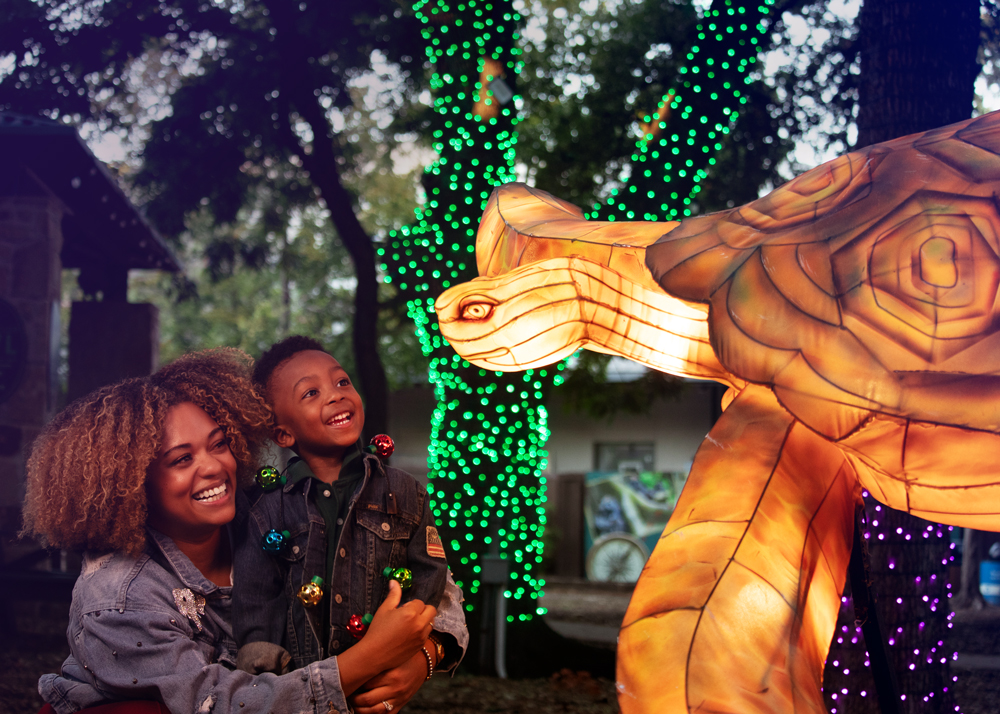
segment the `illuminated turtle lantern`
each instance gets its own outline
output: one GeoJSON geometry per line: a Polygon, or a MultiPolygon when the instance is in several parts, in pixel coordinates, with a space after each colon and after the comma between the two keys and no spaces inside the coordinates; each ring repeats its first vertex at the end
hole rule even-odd
{"type": "Polygon", "coordinates": [[[820,166],[746,206],[677,223],[588,223],[576,207],[517,183],[499,188],[489,201],[478,235],[477,262],[482,277],[444,292],[435,305],[443,335],[462,357],[489,370],[520,370],[552,364],[582,347],[629,358],[678,376],[713,379],[728,385],[722,416],[698,451],[677,506],[637,585],[620,632],[618,656],[619,702],[625,712],[823,712],[822,675],[839,608],[861,487],[890,507],[952,525],[1000,531],[1000,484],[995,465],[1000,446],[1000,347],[997,292],[1000,275],[1000,218],[994,196],[1000,193],[1000,113],[870,147],[820,166]]]}

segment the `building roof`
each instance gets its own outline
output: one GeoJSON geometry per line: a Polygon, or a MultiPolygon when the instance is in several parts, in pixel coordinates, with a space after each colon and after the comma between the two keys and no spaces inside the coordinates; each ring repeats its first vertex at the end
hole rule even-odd
{"type": "Polygon", "coordinates": [[[0,112],[0,153],[4,158],[5,171],[0,172],[0,195],[51,195],[57,197],[67,209],[63,222],[63,245],[61,256],[63,268],[82,268],[97,261],[116,265],[125,269],[154,269],[180,272],[181,265],[170,249],[123,192],[116,179],[83,142],[74,126],[42,118],[0,112]]]}

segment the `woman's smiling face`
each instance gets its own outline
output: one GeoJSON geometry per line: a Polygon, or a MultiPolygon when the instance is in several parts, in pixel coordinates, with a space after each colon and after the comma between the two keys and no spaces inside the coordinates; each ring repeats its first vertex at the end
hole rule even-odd
{"type": "Polygon", "coordinates": [[[163,442],[160,452],[149,468],[147,473],[148,525],[173,538],[189,541],[210,535],[235,517],[236,463],[223,430],[203,409],[189,401],[170,407],[163,426],[163,442]]]}

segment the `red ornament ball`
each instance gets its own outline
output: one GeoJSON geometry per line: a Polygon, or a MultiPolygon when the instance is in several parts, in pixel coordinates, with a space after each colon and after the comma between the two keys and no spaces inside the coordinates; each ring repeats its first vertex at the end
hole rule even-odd
{"type": "Polygon", "coordinates": [[[370,445],[374,447],[376,453],[380,458],[385,459],[392,455],[394,448],[394,444],[392,438],[385,434],[379,434],[371,438],[370,445]]]}
{"type": "Polygon", "coordinates": [[[367,629],[367,625],[359,615],[356,614],[351,616],[346,626],[346,628],[353,637],[357,639],[361,639],[367,629]]]}

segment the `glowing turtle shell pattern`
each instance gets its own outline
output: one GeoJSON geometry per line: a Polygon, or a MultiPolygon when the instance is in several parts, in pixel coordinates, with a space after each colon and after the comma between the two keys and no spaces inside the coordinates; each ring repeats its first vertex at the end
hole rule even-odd
{"type": "Polygon", "coordinates": [[[996,335],[1000,260],[1000,217],[996,200],[1000,185],[1000,113],[978,119],[878,145],[839,158],[802,175],[762,199],[731,211],[688,220],[648,249],[645,262],[662,289],[677,297],[709,303],[712,343],[719,360],[734,373],[755,383],[772,384],[782,404],[806,423],[832,438],[844,437],[874,410],[918,420],[1000,432],[1000,336],[996,335]],[[831,413],[830,403],[844,405],[831,413]]]}
{"type": "Polygon", "coordinates": [[[660,286],[675,297],[709,303],[710,342],[719,361],[734,374],[753,383],[771,385],[780,403],[805,424],[834,441],[857,460],[861,482],[888,505],[936,520],[989,529],[998,527],[993,501],[997,486],[993,460],[1000,428],[1000,344],[997,289],[1000,282],[1000,217],[996,197],[1000,190],[1000,112],[874,146],[838,158],[802,175],[759,200],[737,209],[687,220],[647,249],[645,263],[660,286]],[[980,490],[978,507],[968,489],[980,490]]]}

